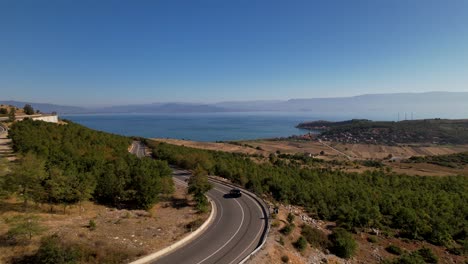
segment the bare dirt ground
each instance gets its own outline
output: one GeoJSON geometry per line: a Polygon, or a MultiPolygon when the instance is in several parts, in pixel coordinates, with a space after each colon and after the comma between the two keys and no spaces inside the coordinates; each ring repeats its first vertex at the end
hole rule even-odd
{"type": "MultiPolygon", "coordinates": [[[[76,206],[67,209],[63,213],[63,207],[55,207],[54,212],[50,213],[50,205],[31,206],[27,213],[40,216],[39,223],[47,229],[44,233],[23,244],[11,245],[0,239],[0,263],[6,263],[11,257],[34,253],[39,246],[40,238],[49,235],[56,234],[63,240],[72,244],[84,245],[99,249],[104,255],[108,252],[124,252],[130,256],[126,262],[159,250],[174,243],[182,238],[191,231],[185,225],[199,218],[201,223],[207,218],[209,213],[200,215],[195,211],[192,200],[185,194],[185,188],[176,185],[176,191],[171,199],[161,202],[148,211],[138,210],[119,210],[88,202],[84,203],[82,209],[76,206]],[[95,230],[90,230],[89,225],[91,219],[97,224],[95,230]]],[[[14,199],[10,199],[0,203],[0,237],[5,238],[9,226],[4,220],[13,216],[24,214],[21,202],[14,199]]]]}

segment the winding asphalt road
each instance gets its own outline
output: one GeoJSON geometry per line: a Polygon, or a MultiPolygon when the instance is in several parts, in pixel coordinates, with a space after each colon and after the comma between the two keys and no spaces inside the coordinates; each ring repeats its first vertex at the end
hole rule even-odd
{"type": "Polygon", "coordinates": [[[4,128],[2,124],[0,124],[0,134],[6,133],[7,131],[5,128],[5,126],[4,128]]]}
{"type": "Polygon", "coordinates": [[[145,157],[146,155],[145,151],[146,147],[145,146],[142,142],[138,141],[134,141],[132,144],[130,151],[130,153],[131,153],[135,155],[140,158],[145,157]]]}
{"type": "MultiPolygon", "coordinates": [[[[211,225],[199,236],[181,248],[153,262],[159,264],[210,264],[214,263],[233,264],[241,261],[258,247],[261,242],[263,231],[267,228],[264,213],[258,202],[244,191],[242,197],[236,198],[230,198],[225,195],[230,191],[231,187],[212,181],[214,188],[206,194],[215,202],[217,209],[217,214],[211,225]]],[[[175,169],[173,174],[175,181],[186,181],[189,177],[191,172],[175,169]]]]}
{"type": "MultiPolygon", "coordinates": [[[[213,185],[213,189],[207,193],[208,197],[215,203],[216,209],[216,214],[214,219],[205,231],[200,235],[180,248],[151,262],[159,264],[210,264],[215,263],[232,264],[236,264],[240,262],[257,248],[261,243],[262,237],[268,227],[268,216],[257,200],[252,195],[243,191],[243,196],[236,198],[231,198],[227,195],[232,188],[226,184],[210,178],[210,181],[213,185]]],[[[175,183],[184,184],[192,174],[188,171],[173,168],[173,176],[175,183]]],[[[145,157],[145,144],[134,140],[129,151],[139,157],[145,157]]]]}

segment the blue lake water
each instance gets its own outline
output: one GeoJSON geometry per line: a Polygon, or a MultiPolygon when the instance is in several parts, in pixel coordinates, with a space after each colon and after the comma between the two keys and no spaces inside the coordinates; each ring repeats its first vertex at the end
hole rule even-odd
{"type": "MultiPolygon", "coordinates": [[[[218,113],[150,114],[98,114],[76,115],[64,115],[59,117],[63,119],[67,119],[93,129],[113,133],[129,136],[140,136],[150,138],[172,138],[202,141],[218,141],[250,139],[281,137],[304,134],[308,132],[294,127],[302,121],[318,120],[322,118],[312,116],[313,113],[302,112],[297,113],[260,112],[245,113],[218,113]]],[[[346,119],[346,117],[328,117],[327,120],[333,121],[346,119]]]]}

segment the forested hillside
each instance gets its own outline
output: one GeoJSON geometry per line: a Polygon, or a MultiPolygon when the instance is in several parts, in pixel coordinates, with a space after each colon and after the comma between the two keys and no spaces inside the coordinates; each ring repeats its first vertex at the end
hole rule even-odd
{"type": "Polygon", "coordinates": [[[460,176],[456,177],[421,177],[392,174],[381,171],[366,172],[361,174],[324,169],[302,168],[297,165],[277,162],[274,157],[270,157],[270,162],[258,164],[245,155],[202,150],[153,142],[154,156],[165,161],[191,170],[200,165],[212,174],[218,175],[234,181],[259,194],[270,195],[278,201],[304,206],[313,215],[320,218],[337,222],[337,224],[350,230],[362,227],[374,227],[386,230],[390,233],[396,231],[400,236],[415,239],[425,240],[438,245],[453,246],[457,243],[466,245],[468,206],[468,178],[460,176]]]}
{"type": "Polygon", "coordinates": [[[173,188],[170,169],[165,161],[158,161],[147,158],[140,159],[128,153],[128,148],[133,140],[129,138],[92,130],[70,122],[65,125],[59,125],[38,121],[27,120],[20,122],[15,122],[8,133],[13,142],[15,151],[23,155],[6,184],[11,191],[20,193],[24,197],[39,202],[63,204],[70,204],[91,198],[100,203],[121,207],[149,208],[157,201],[160,194],[171,192],[173,188]]]}

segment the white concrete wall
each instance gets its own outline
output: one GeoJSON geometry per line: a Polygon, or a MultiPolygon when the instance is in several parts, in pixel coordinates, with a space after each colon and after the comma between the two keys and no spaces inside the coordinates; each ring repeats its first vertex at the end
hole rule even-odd
{"type": "MultiPolygon", "coordinates": [[[[16,120],[19,121],[21,121],[25,119],[26,118],[30,118],[34,120],[39,120],[47,122],[58,123],[58,116],[56,115],[47,115],[43,116],[38,114],[39,115],[26,115],[16,116],[16,120]]],[[[8,121],[9,119],[9,117],[0,117],[0,121],[8,121]]]]}
{"type": "Polygon", "coordinates": [[[38,120],[48,122],[54,123],[58,123],[58,116],[56,115],[49,115],[51,116],[46,116],[32,117],[33,120],[38,120]]]}

